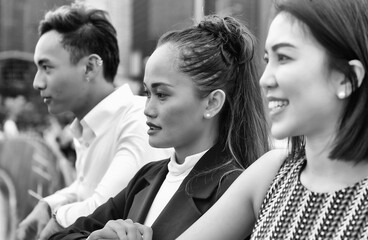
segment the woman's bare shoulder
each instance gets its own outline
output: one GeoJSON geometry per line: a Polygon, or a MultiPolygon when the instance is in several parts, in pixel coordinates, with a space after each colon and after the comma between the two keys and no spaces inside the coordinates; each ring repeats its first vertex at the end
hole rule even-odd
{"type": "Polygon", "coordinates": [[[250,176],[249,175],[248,182],[251,178],[252,183],[248,185],[250,187],[251,195],[251,201],[253,204],[253,208],[256,214],[260,208],[264,198],[270,186],[278,171],[288,155],[288,149],[275,149],[266,153],[261,157],[246,170],[250,176]]]}
{"type": "Polygon", "coordinates": [[[271,170],[272,171],[276,170],[273,168],[277,168],[277,170],[278,170],[288,155],[288,150],[285,148],[277,148],[279,149],[274,149],[269,151],[259,158],[256,162],[257,163],[261,165],[265,165],[268,166],[264,168],[271,170]]]}
{"type": "Polygon", "coordinates": [[[250,166],[246,171],[248,171],[258,176],[259,174],[266,175],[275,175],[278,170],[279,169],[286,158],[288,154],[288,150],[279,148],[280,149],[274,149],[269,151],[263,155],[250,166]]]}

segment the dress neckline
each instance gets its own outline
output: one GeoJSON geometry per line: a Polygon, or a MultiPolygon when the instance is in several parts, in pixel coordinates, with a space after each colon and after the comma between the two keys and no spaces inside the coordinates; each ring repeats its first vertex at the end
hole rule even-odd
{"type": "Polygon", "coordinates": [[[315,196],[325,197],[327,196],[339,194],[343,194],[347,191],[353,190],[358,188],[363,185],[367,185],[368,187],[368,176],[367,176],[361,180],[350,185],[346,187],[336,190],[328,192],[317,192],[309,189],[305,186],[303,184],[300,179],[301,174],[307,163],[307,159],[304,155],[302,158],[298,160],[298,165],[295,170],[298,175],[297,180],[297,188],[301,188],[303,191],[311,194],[315,196]]]}

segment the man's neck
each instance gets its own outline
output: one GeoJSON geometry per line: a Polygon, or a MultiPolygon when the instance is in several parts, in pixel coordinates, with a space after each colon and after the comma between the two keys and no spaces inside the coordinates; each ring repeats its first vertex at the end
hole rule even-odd
{"type": "Polygon", "coordinates": [[[79,113],[74,113],[76,117],[80,120],[84,118],[96,105],[108,96],[115,90],[115,85],[111,83],[107,83],[105,84],[99,84],[99,86],[95,86],[90,92],[87,96],[88,100],[84,102],[86,102],[85,108],[80,110],[79,113]]]}

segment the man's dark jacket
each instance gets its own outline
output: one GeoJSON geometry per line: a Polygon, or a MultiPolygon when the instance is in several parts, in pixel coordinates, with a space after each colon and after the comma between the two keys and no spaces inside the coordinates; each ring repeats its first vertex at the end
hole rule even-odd
{"type": "MultiPolygon", "coordinates": [[[[230,160],[227,154],[223,152],[217,144],[208,151],[203,156],[197,163],[182,183],[166,206],[152,225],[153,233],[153,240],[173,240],[181,234],[207,211],[220,197],[240,174],[239,168],[232,163],[228,164],[230,160]]],[[[126,188],[113,198],[109,199],[106,203],[97,208],[90,216],[78,218],[75,223],[61,232],[57,233],[50,237],[51,240],[70,240],[85,239],[93,231],[103,228],[106,223],[110,220],[121,219],[131,219],[135,222],[143,224],[145,220],[151,205],[168,172],[168,167],[169,159],[159,161],[151,162],[142,167],[132,179],[126,188]]]]}

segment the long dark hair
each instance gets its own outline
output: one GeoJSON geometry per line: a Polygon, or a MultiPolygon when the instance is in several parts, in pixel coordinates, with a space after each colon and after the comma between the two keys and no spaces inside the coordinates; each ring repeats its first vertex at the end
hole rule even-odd
{"type": "Polygon", "coordinates": [[[222,89],[226,94],[226,100],[223,108],[220,113],[219,143],[229,154],[231,160],[236,162],[242,168],[246,168],[269,149],[267,127],[259,82],[259,74],[255,58],[255,39],[247,27],[232,17],[221,17],[214,15],[208,15],[199,24],[183,30],[168,32],[159,39],[158,46],[168,43],[172,43],[179,48],[180,54],[179,70],[191,77],[197,88],[200,97],[204,97],[217,89],[222,89]]]}

